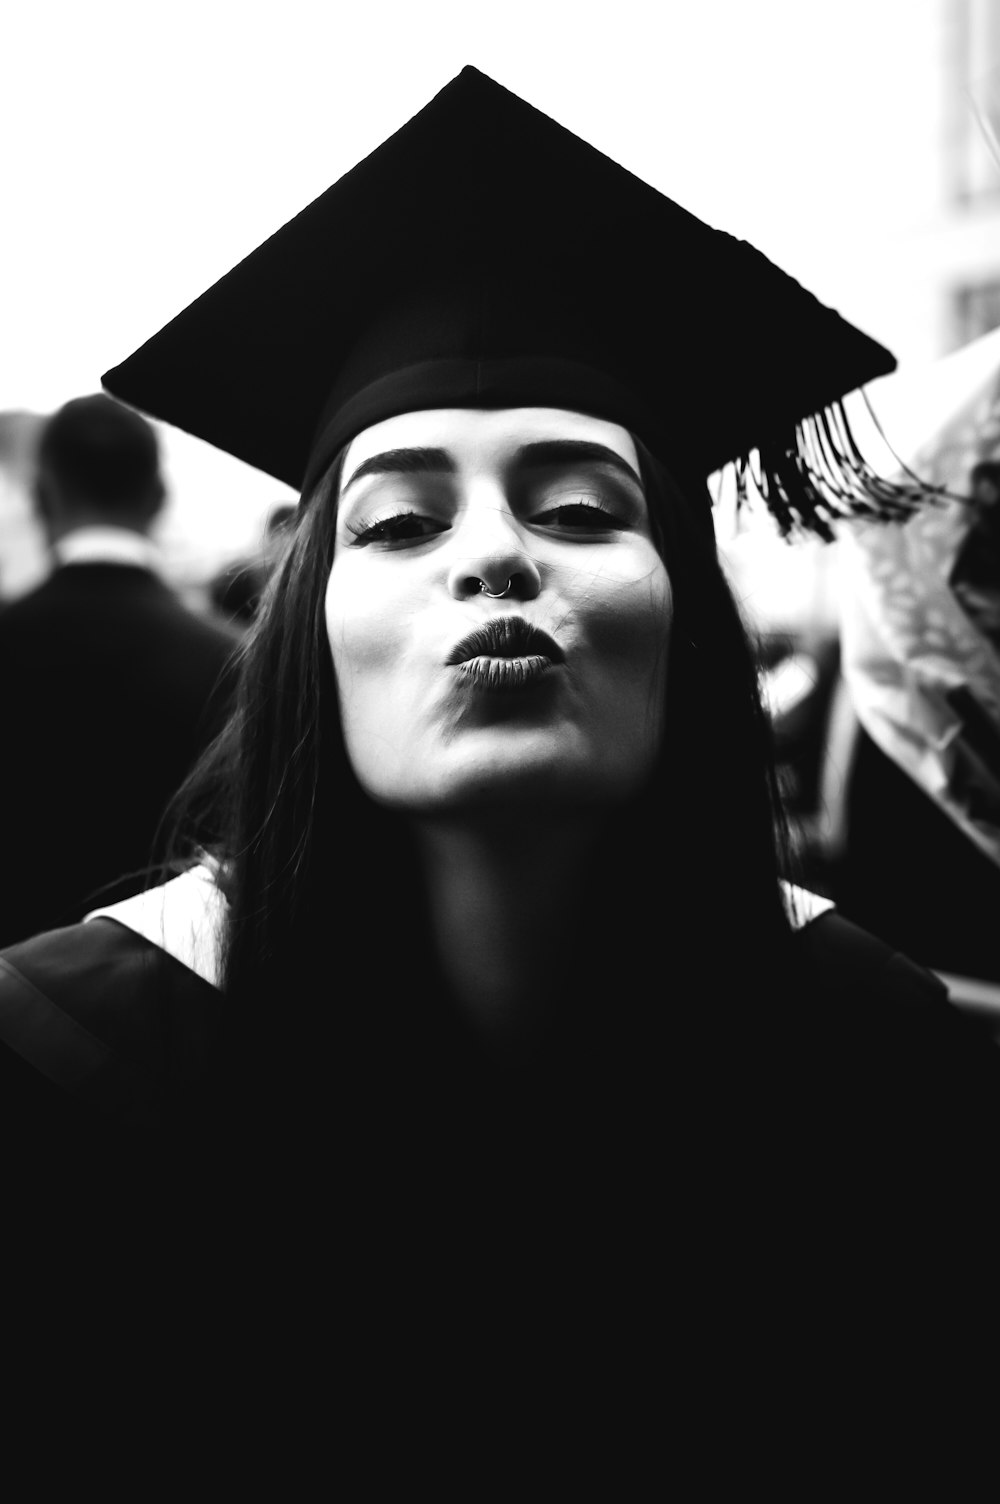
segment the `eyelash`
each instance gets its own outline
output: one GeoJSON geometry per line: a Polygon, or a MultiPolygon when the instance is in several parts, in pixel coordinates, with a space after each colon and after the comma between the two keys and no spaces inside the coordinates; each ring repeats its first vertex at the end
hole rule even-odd
{"type": "MultiPolygon", "coordinates": [[[[357,544],[374,543],[417,542],[446,530],[444,526],[435,524],[427,530],[407,536],[404,530],[406,523],[424,523],[432,521],[413,510],[404,510],[373,522],[363,520],[345,525],[357,544]]],[[[586,523],[594,531],[618,531],[627,529],[627,523],[603,507],[586,502],[578,501],[562,504],[536,516],[533,520],[536,524],[564,513],[590,514],[586,523]]],[[[571,525],[564,520],[563,526],[571,525]]]]}
{"type": "Polygon", "coordinates": [[[401,511],[390,516],[373,522],[361,521],[357,523],[347,523],[347,530],[358,543],[379,542],[415,541],[432,535],[430,531],[418,534],[416,539],[402,537],[400,525],[410,521],[417,522],[427,521],[419,513],[412,511],[401,511]]]}
{"type": "Polygon", "coordinates": [[[540,515],[544,517],[554,517],[561,513],[591,514],[587,522],[600,531],[623,530],[627,527],[626,522],[617,514],[604,507],[585,501],[576,501],[561,504],[540,515]]]}

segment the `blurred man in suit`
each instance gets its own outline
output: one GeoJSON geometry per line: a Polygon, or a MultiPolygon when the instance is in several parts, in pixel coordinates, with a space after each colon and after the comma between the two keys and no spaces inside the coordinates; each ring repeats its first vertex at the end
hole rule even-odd
{"type": "Polygon", "coordinates": [[[106,396],[71,400],[49,420],[40,438],[34,498],[53,555],[53,572],[45,583],[0,611],[0,674],[4,709],[0,748],[0,944],[79,920],[88,909],[142,888],[164,806],[228,712],[236,634],[190,613],[158,575],[157,549],[149,535],[165,497],[154,430],[144,419],[106,396]]]}

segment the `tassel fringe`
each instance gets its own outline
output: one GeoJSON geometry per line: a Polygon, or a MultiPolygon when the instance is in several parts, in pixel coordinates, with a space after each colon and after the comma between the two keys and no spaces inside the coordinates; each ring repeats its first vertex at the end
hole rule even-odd
{"type": "Polygon", "coordinates": [[[760,496],[774,517],[782,535],[811,534],[832,542],[835,522],[852,519],[902,522],[924,505],[953,498],[946,488],[924,482],[894,455],[871,407],[867,407],[879,434],[896,459],[902,479],[888,480],[879,475],[861,454],[840,400],[796,424],[792,443],[767,445],[734,461],[737,512],[749,502],[751,488],[760,496]]]}

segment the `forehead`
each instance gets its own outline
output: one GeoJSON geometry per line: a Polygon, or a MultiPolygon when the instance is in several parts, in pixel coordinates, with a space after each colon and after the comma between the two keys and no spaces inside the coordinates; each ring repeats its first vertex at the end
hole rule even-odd
{"type": "Polygon", "coordinates": [[[591,442],[609,447],[638,472],[639,464],[634,441],[627,430],[615,424],[570,410],[529,407],[505,409],[436,409],[411,412],[388,418],[366,429],[349,443],[342,474],[345,484],[356,467],[376,455],[392,449],[431,447],[449,451],[459,465],[500,464],[524,444],[547,441],[568,440],[591,442]]]}

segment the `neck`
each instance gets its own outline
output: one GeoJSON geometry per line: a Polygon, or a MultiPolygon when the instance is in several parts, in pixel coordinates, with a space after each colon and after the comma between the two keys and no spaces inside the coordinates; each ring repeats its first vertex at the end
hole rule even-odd
{"type": "Polygon", "coordinates": [[[449,986],[476,1031],[495,1046],[522,1044],[540,1035],[551,1016],[554,998],[564,991],[571,965],[595,949],[593,906],[585,900],[594,890],[596,857],[602,831],[598,821],[541,821],[533,815],[521,821],[507,817],[474,825],[435,821],[419,825],[416,841],[423,867],[433,939],[449,986]]]}

